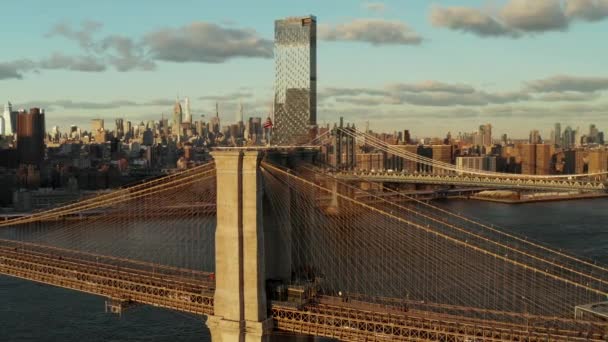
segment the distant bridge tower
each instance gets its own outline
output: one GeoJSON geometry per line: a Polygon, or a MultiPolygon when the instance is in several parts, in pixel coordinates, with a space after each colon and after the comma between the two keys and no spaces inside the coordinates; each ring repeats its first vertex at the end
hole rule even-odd
{"type": "Polygon", "coordinates": [[[267,317],[267,305],[265,287],[265,270],[261,175],[259,170],[260,154],[256,151],[227,150],[212,152],[216,164],[217,194],[217,224],[215,238],[216,285],[214,301],[214,315],[208,317],[207,325],[210,329],[213,342],[223,342],[242,341],[246,342],[265,341],[272,328],[272,319],[267,317]]]}
{"type": "Polygon", "coordinates": [[[333,147],[334,157],[332,166],[337,169],[342,169],[351,170],[355,168],[356,164],[356,140],[353,136],[355,129],[354,123],[352,128],[348,123],[345,128],[342,116],[340,119],[339,126],[335,126],[332,133],[333,135],[333,147]]]}

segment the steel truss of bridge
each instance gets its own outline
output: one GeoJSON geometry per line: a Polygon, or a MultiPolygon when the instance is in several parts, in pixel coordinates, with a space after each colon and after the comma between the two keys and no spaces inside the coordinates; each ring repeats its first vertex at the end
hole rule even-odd
{"type": "Polygon", "coordinates": [[[499,188],[508,189],[578,191],[592,192],[607,191],[606,184],[600,181],[557,179],[518,179],[515,175],[511,178],[468,175],[464,174],[460,175],[456,174],[408,173],[381,171],[377,172],[365,171],[326,171],[327,174],[341,181],[363,181],[393,183],[411,183],[418,184],[451,185],[499,188]]]}
{"type": "MultiPolygon", "coordinates": [[[[530,316],[527,323],[501,323],[475,318],[465,318],[444,313],[435,313],[414,308],[409,310],[404,306],[375,304],[361,300],[346,300],[334,297],[320,296],[300,306],[287,302],[271,303],[271,313],[275,329],[295,333],[329,337],[350,341],[410,341],[414,340],[456,342],[474,341],[483,342],[516,341],[538,342],[545,341],[606,341],[608,333],[602,325],[591,325],[584,335],[573,326],[581,321],[572,321],[573,330],[563,329],[564,318],[560,327],[552,327],[551,321],[541,317],[530,316]]],[[[192,271],[168,267],[154,269],[155,265],[134,262],[130,265],[122,259],[119,267],[116,259],[36,245],[0,240],[0,273],[28,280],[110,298],[115,301],[135,302],[197,315],[212,315],[214,311],[214,283],[209,274],[201,272],[192,278],[192,271]]]]}

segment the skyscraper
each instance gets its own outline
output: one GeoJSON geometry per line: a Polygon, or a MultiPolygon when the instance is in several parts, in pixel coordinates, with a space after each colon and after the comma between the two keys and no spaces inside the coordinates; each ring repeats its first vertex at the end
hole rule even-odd
{"type": "Polygon", "coordinates": [[[532,130],[530,131],[529,140],[529,144],[537,144],[542,142],[542,139],[538,130],[532,130]]]}
{"type": "Polygon", "coordinates": [[[564,131],[564,133],[561,140],[561,144],[563,149],[570,149],[574,147],[575,145],[575,133],[573,129],[569,126],[567,126],[564,131]]]}
{"type": "Polygon", "coordinates": [[[554,130],[553,143],[558,146],[561,145],[562,140],[561,129],[561,124],[559,123],[555,123],[554,130]]]}
{"type": "Polygon", "coordinates": [[[316,126],[316,17],[312,16],[292,17],[275,21],[275,97],[274,101],[275,115],[273,141],[279,145],[287,145],[305,143],[310,140],[310,134],[316,126]]]}
{"type": "Polygon", "coordinates": [[[598,143],[599,138],[598,140],[599,131],[596,126],[595,124],[591,124],[589,130],[588,141],[586,142],[591,143],[598,143]]]}
{"type": "Polygon", "coordinates": [[[15,121],[11,119],[12,111],[12,106],[10,102],[8,102],[4,107],[3,117],[4,121],[4,129],[0,134],[5,135],[12,135],[14,131],[13,122],[15,121]]]}
{"type": "Polygon", "coordinates": [[[481,146],[491,146],[492,144],[492,127],[489,123],[485,125],[481,125],[479,128],[479,134],[480,138],[481,146]]]}
{"type": "Polygon", "coordinates": [[[5,121],[4,116],[0,116],[0,136],[4,136],[5,134],[5,121]]]}
{"type": "Polygon", "coordinates": [[[521,174],[536,174],[536,160],[537,162],[536,153],[536,144],[522,144],[519,148],[520,152],[521,162],[521,174]]]}
{"type": "Polygon", "coordinates": [[[95,132],[104,130],[104,120],[102,119],[92,119],[91,122],[91,127],[92,133],[96,133],[95,132]]]}
{"type": "Polygon", "coordinates": [[[124,135],[125,132],[124,131],[123,119],[119,119],[121,118],[115,120],[115,138],[120,139],[122,139],[124,135]]]}
{"type": "Polygon", "coordinates": [[[236,123],[243,122],[243,107],[242,103],[239,103],[239,108],[236,114],[236,123]]]}
{"type": "Polygon", "coordinates": [[[21,164],[39,165],[42,161],[44,157],[45,116],[44,111],[37,108],[31,108],[29,113],[24,110],[18,114],[17,125],[17,146],[20,162],[21,164]]]}
{"type": "Polygon", "coordinates": [[[184,104],[184,117],[183,122],[192,123],[192,117],[189,99],[188,97],[185,97],[184,104]]]}
{"type": "Polygon", "coordinates": [[[547,175],[552,173],[551,166],[551,146],[548,144],[536,144],[535,159],[536,157],[535,166],[535,175],[547,175]]]}
{"type": "Polygon", "coordinates": [[[181,129],[182,119],[182,107],[180,103],[179,99],[177,99],[174,105],[173,116],[173,122],[172,133],[175,135],[181,135],[179,133],[181,129]]]}
{"type": "Polygon", "coordinates": [[[210,119],[210,127],[213,134],[221,133],[220,132],[220,128],[221,128],[220,124],[219,111],[219,103],[216,103],[216,115],[210,119]]]}

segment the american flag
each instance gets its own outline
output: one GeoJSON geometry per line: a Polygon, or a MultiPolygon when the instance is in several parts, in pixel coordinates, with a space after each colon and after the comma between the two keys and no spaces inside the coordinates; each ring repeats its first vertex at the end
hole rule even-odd
{"type": "Polygon", "coordinates": [[[263,125],[263,128],[267,129],[268,128],[272,128],[273,126],[273,125],[272,121],[270,117],[269,116],[263,125]]]}

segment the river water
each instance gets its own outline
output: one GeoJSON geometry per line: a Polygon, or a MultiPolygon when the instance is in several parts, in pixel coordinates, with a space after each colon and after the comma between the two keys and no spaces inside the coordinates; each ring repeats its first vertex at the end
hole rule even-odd
{"type": "MultiPolygon", "coordinates": [[[[138,306],[128,310],[120,317],[104,313],[104,298],[89,295],[8,277],[0,276],[0,341],[63,341],[67,342],[84,341],[90,342],[103,341],[210,341],[209,333],[201,318],[146,306],[138,306]]],[[[536,203],[516,205],[460,200],[448,200],[436,203],[449,209],[501,227],[505,229],[608,265],[608,199],[536,203]]],[[[276,341],[290,341],[298,339],[286,336],[276,336],[276,341]]]]}

